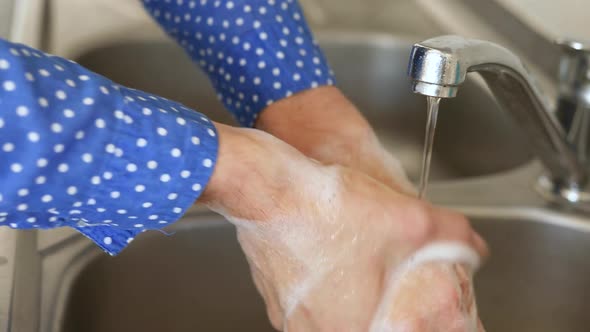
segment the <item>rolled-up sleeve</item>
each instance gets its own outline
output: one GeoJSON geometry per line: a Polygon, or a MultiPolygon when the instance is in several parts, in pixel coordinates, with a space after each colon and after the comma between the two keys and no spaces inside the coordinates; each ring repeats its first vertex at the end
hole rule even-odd
{"type": "Polygon", "coordinates": [[[23,45],[0,40],[0,225],[20,229],[73,227],[94,241],[109,254],[117,254],[138,234],[146,230],[161,228],[178,220],[200,195],[211,177],[216,161],[218,141],[214,125],[203,115],[178,103],[140,91],[121,86],[68,60],[47,54],[23,45]]]}

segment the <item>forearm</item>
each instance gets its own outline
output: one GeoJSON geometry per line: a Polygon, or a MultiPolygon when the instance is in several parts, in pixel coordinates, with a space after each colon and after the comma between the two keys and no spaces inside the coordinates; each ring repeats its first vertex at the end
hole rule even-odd
{"type": "Polygon", "coordinates": [[[343,153],[347,151],[349,156],[357,155],[359,146],[350,144],[374,138],[372,128],[355,106],[346,98],[337,87],[328,86],[305,91],[282,100],[267,107],[260,115],[256,123],[256,127],[284,140],[308,156],[324,161],[319,156],[325,148],[336,149],[343,153]]]}

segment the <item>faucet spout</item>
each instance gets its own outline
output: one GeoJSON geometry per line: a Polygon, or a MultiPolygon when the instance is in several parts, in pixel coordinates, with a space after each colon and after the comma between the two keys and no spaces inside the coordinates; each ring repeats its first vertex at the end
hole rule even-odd
{"type": "Polygon", "coordinates": [[[459,88],[469,72],[476,72],[481,75],[502,107],[507,110],[528,134],[532,148],[547,169],[552,183],[559,187],[578,188],[584,186],[587,176],[587,172],[582,161],[578,159],[575,149],[569,144],[566,132],[544,101],[519,58],[505,48],[490,42],[456,36],[441,36],[415,44],[411,52],[408,73],[412,80],[412,88],[415,93],[442,98],[451,98],[456,96],[459,88]]]}

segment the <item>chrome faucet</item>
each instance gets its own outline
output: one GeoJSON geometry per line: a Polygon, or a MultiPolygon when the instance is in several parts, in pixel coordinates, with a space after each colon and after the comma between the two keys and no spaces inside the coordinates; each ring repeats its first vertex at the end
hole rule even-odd
{"type": "Polygon", "coordinates": [[[454,98],[469,72],[476,72],[480,74],[502,107],[511,113],[514,118],[528,135],[533,150],[549,172],[540,178],[537,187],[540,193],[550,200],[568,204],[586,211],[590,211],[590,192],[587,184],[590,171],[590,167],[587,163],[588,141],[590,126],[590,73],[587,50],[582,44],[569,41],[561,43],[565,50],[560,69],[560,96],[558,109],[554,111],[548,107],[519,58],[505,48],[490,42],[456,36],[441,36],[415,44],[412,49],[409,62],[408,73],[412,80],[412,91],[423,95],[444,98],[454,98]],[[565,126],[560,123],[556,114],[560,115],[565,121],[565,126]]]}
{"type": "Polygon", "coordinates": [[[568,132],[569,139],[574,145],[579,159],[587,164],[590,163],[590,45],[572,40],[562,40],[557,43],[561,46],[562,54],[558,74],[558,86],[559,94],[557,111],[557,115],[568,132]]]}

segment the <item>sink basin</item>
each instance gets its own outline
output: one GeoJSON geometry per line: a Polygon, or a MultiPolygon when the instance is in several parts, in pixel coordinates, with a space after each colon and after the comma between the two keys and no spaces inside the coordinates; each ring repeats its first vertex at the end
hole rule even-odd
{"type": "MultiPolygon", "coordinates": [[[[336,74],[339,86],[357,105],[375,128],[379,137],[389,150],[399,158],[412,179],[416,180],[419,174],[426,114],[426,103],[424,97],[412,94],[406,74],[406,67],[412,42],[383,35],[332,34],[321,35],[320,42],[336,74]]],[[[495,102],[481,86],[471,81],[463,86],[458,97],[442,102],[433,156],[432,180],[456,179],[500,172],[522,164],[531,158],[525,137],[515,126],[510,118],[497,107],[495,102]]],[[[169,41],[143,41],[108,46],[95,49],[80,55],[77,59],[79,63],[124,85],[144,90],[179,101],[204,113],[214,120],[231,124],[235,123],[219,102],[205,75],[200,72],[174,43],[169,41]]]]}
{"type": "Polygon", "coordinates": [[[569,229],[554,225],[518,220],[475,220],[472,224],[479,233],[488,241],[493,255],[476,277],[475,284],[481,318],[488,331],[554,332],[561,331],[577,332],[587,331],[590,324],[590,317],[587,312],[590,304],[590,261],[588,254],[590,247],[590,233],[569,229]]]}
{"type": "MultiPolygon", "coordinates": [[[[64,305],[63,325],[55,331],[67,332],[188,331],[234,332],[239,325],[239,331],[274,331],[267,321],[263,304],[249,276],[249,270],[235,238],[234,228],[216,216],[209,215],[185,220],[175,227],[180,228],[173,237],[167,237],[155,232],[146,234],[118,257],[114,258],[101,254],[89,259],[71,284],[64,285],[70,295],[64,305]]],[[[590,293],[590,260],[586,259],[590,248],[590,234],[571,230],[559,226],[519,220],[484,220],[474,220],[474,225],[490,245],[494,254],[476,277],[476,289],[482,320],[489,331],[552,332],[556,331],[583,332],[590,326],[590,317],[586,312],[590,305],[590,299],[586,294],[590,293]]],[[[99,251],[87,244],[91,251],[99,251]]]]}

